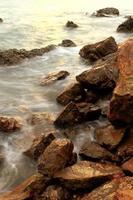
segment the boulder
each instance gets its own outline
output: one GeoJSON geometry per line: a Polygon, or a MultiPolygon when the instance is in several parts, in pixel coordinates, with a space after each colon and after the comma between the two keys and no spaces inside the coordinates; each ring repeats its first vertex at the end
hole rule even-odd
{"type": "Polygon", "coordinates": [[[50,74],[42,78],[42,79],[40,83],[41,86],[45,86],[50,84],[53,83],[58,80],[62,80],[66,78],[66,77],[70,75],[69,72],[65,71],[58,71],[60,72],[50,74]]]}
{"type": "Polygon", "coordinates": [[[106,8],[101,9],[97,10],[94,14],[93,12],[93,16],[100,17],[104,17],[113,16],[111,15],[115,16],[119,16],[119,11],[117,8],[109,7],[108,7],[106,8]]]}
{"type": "Polygon", "coordinates": [[[120,128],[116,128],[113,126],[109,124],[110,125],[103,126],[99,128],[96,128],[94,134],[94,136],[97,142],[98,143],[103,146],[107,147],[110,150],[112,150],[116,148],[122,140],[124,136],[125,130],[126,129],[120,128]]]}
{"type": "Polygon", "coordinates": [[[109,161],[113,159],[113,154],[109,152],[109,151],[102,147],[98,144],[95,142],[86,141],[81,148],[80,153],[79,151],[79,155],[85,159],[91,160],[94,161],[107,161],[105,160],[109,161]]]}
{"type": "Polygon", "coordinates": [[[106,59],[104,60],[100,60],[95,64],[93,68],[85,71],[80,74],[81,75],[76,76],[77,81],[85,88],[89,90],[96,90],[98,94],[99,90],[101,96],[101,92],[106,92],[106,94],[114,89],[116,85],[116,81],[118,80],[118,75],[119,75],[118,71],[117,62],[117,58],[116,54],[112,54],[103,59],[106,59]]]}
{"type": "Polygon", "coordinates": [[[78,83],[73,83],[75,84],[70,84],[62,93],[58,95],[56,99],[58,103],[63,104],[61,105],[66,105],[72,101],[74,102],[81,101],[85,96],[85,92],[82,86],[78,83]]]}
{"type": "Polygon", "coordinates": [[[66,47],[76,47],[77,46],[72,40],[66,39],[61,41],[63,42],[60,44],[59,45],[59,46],[66,47]]]}
{"type": "Polygon", "coordinates": [[[50,145],[46,148],[44,152],[40,157],[38,161],[38,169],[39,173],[43,174],[47,176],[52,176],[58,171],[64,168],[70,160],[72,158],[73,148],[73,144],[70,140],[66,139],[56,139],[52,141],[50,145]]]}
{"type": "Polygon", "coordinates": [[[133,58],[132,60],[133,54],[133,39],[129,39],[121,45],[118,52],[118,56],[117,61],[119,69],[119,79],[117,83],[117,85],[114,91],[113,90],[113,95],[112,99],[110,103],[109,114],[109,119],[112,123],[124,125],[122,124],[133,124],[133,58]]]}
{"type": "Polygon", "coordinates": [[[132,158],[123,163],[121,167],[122,167],[123,170],[129,174],[133,175],[133,156],[132,158]]]}
{"type": "Polygon", "coordinates": [[[81,122],[82,122],[82,118],[81,114],[78,109],[78,108],[75,103],[71,103],[73,102],[69,103],[57,117],[55,121],[54,122],[55,126],[59,127],[64,128],[71,126],[72,126],[81,122]]]}
{"type": "Polygon", "coordinates": [[[81,49],[80,49],[79,53],[82,58],[87,59],[93,62],[94,61],[98,60],[99,59],[108,55],[109,54],[116,52],[118,49],[118,47],[114,38],[112,37],[110,37],[102,41],[98,42],[94,44],[90,44],[86,45],[81,49]]]}
{"type": "Polygon", "coordinates": [[[133,33],[133,17],[128,17],[128,19],[118,26],[117,31],[118,32],[131,33],[133,33]]]}
{"type": "Polygon", "coordinates": [[[123,174],[120,168],[114,165],[108,164],[95,163],[87,161],[81,161],[76,164],[70,167],[68,167],[62,170],[55,173],[54,177],[55,179],[60,181],[60,182],[63,186],[71,190],[86,189],[91,190],[95,188],[108,180],[109,180],[114,176],[119,175],[123,175],[123,174]]]}
{"type": "Polygon", "coordinates": [[[79,26],[72,21],[68,21],[66,24],[66,27],[71,28],[77,28],[79,26]]]}
{"type": "Polygon", "coordinates": [[[53,132],[49,132],[45,134],[42,134],[34,139],[32,144],[30,148],[24,152],[25,155],[29,157],[35,159],[33,160],[38,160],[38,159],[43,153],[47,147],[55,138],[55,134],[53,132]]]}
{"type": "Polygon", "coordinates": [[[4,22],[3,21],[2,17],[1,19],[0,17],[0,23],[4,22]]]}
{"type": "Polygon", "coordinates": [[[21,129],[22,125],[21,119],[18,117],[12,117],[4,116],[0,116],[0,130],[6,132],[11,132],[16,131],[21,129]]]}

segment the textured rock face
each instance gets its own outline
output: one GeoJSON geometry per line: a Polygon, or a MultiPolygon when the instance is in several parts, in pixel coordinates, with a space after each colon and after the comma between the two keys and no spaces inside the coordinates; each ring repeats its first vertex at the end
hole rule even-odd
{"type": "Polygon", "coordinates": [[[119,13],[119,10],[116,8],[111,7],[107,7],[107,8],[100,9],[96,11],[97,12],[93,14],[93,16],[100,17],[106,17],[112,15],[117,15],[118,17],[119,13]]]}
{"type": "Polygon", "coordinates": [[[62,40],[62,42],[63,43],[59,44],[59,46],[66,47],[76,47],[77,46],[72,40],[66,39],[67,40],[62,40]]]}
{"type": "Polygon", "coordinates": [[[129,17],[128,19],[118,26],[117,31],[118,32],[132,33],[133,31],[133,17],[129,17]]]}
{"type": "Polygon", "coordinates": [[[109,119],[113,122],[116,123],[123,123],[132,124],[133,122],[133,39],[129,39],[119,48],[117,61],[119,69],[119,79],[117,83],[117,85],[113,93],[113,97],[110,103],[109,119]]]}
{"type": "Polygon", "coordinates": [[[118,49],[117,45],[114,38],[112,37],[110,37],[102,41],[98,42],[94,44],[85,45],[80,51],[79,53],[82,58],[87,59],[91,61],[95,61],[99,59],[108,55],[109,54],[116,52],[118,49]]]}
{"type": "Polygon", "coordinates": [[[50,132],[49,133],[43,134],[40,136],[39,136],[33,140],[33,142],[31,146],[28,150],[23,153],[28,156],[29,156],[29,157],[34,159],[37,160],[43,152],[44,152],[48,145],[50,145],[50,144],[55,138],[55,137],[54,133],[50,132]]]}
{"type": "Polygon", "coordinates": [[[11,132],[16,131],[20,129],[21,129],[22,126],[21,119],[16,117],[17,118],[12,117],[2,116],[0,116],[0,130],[7,132],[11,132]]]}
{"type": "Polygon", "coordinates": [[[130,159],[124,163],[123,162],[122,169],[128,173],[133,175],[133,158],[130,159]]]}
{"type": "Polygon", "coordinates": [[[68,21],[66,24],[66,27],[71,28],[77,28],[79,26],[72,21],[68,21]]]}
{"type": "Polygon", "coordinates": [[[70,190],[83,189],[87,188],[91,190],[92,189],[93,189],[97,186],[105,182],[109,179],[118,174],[122,174],[122,172],[120,168],[110,164],[105,164],[95,163],[87,161],[80,161],[80,162],[70,167],[68,167],[60,171],[55,174],[54,178],[58,179],[61,183],[64,186],[70,189],[70,190]]]}
{"type": "Polygon", "coordinates": [[[46,149],[42,155],[39,159],[38,164],[38,171],[43,174],[49,176],[53,176],[55,172],[64,168],[70,160],[72,157],[73,149],[73,145],[71,141],[67,139],[55,139],[46,149]]]}

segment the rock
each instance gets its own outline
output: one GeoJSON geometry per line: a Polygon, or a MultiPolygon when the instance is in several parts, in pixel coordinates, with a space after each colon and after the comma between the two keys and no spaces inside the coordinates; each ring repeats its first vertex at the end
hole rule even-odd
{"type": "Polygon", "coordinates": [[[3,21],[2,17],[1,19],[0,17],[0,23],[4,22],[3,21]]]}
{"type": "Polygon", "coordinates": [[[52,185],[52,186],[47,187],[47,188],[41,196],[41,199],[39,200],[66,200],[70,199],[70,196],[67,190],[66,189],[59,186],[52,185]]]}
{"type": "Polygon", "coordinates": [[[66,167],[68,166],[72,166],[73,165],[77,162],[78,158],[77,153],[75,151],[72,155],[71,159],[70,160],[67,164],[66,167]]]}
{"type": "Polygon", "coordinates": [[[70,102],[72,103],[69,103],[57,117],[55,121],[54,122],[55,126],[62,127],[60,128],[65,128],[71,126],[72,126],[81,122],[82,122],[82,117],[79,111],[77,106],[75,105],[77,104],[70,102]]]}
{"type": "Polygon", "coordinates": [[[34,112],[36,113],[32,113],[30,117],[28,117],[27,122],[31,125],[36,125],[41,124],[45,122],[46,122],[46,121],[51,123],[52,121],[52,124],[55,118],[55,116],[53,114],[44,112],[34,112]]]}
{"type": "Polygon", "coordinates": [[[66,24],[66,27],[71,28],[77,28],[79,26],[72,21],[68,21],[66,24]]]}
{"type": "Polygon", "coordinates": [[[93,16],[100,17],[105,17],[113,15],[118,16],[119,16],[119,10],[116,8],[111,7],[107,7],[107,8],[100,9],[95,12],[97,13],[93,13],[93,16]]]}
{"type": "Polygon", "coordinates": [[[58,73],[54,73],[50,74],[45,77],[43,77],[40,83],[41,86],[45,86],[54,82],[58,80],[62,80],[66,78],[66,77],[70,75],[69,72],[65,71],[59,71],[58,73]]]}
{"type": "Polygon", "coordinates": [[[80,153],[79,151],[79,155],[85,159],[91,160],[94,161],[107,161],[105,160],[109,161],[113,159],[113,154],[112,154],[108,151],[96,143],[94,142],[90,142],[86,141],[81,148],[80,153]]]}
{"type": "Polygon", "coordinates": [[[88,90],[87,92],[86,90],[85,101],[85,102],[89,103],[93,103],[97,102],[99,98],[99,94],[96,92],[92,90],[88,90]]]}
{"type": "Polygon", "coordinates": [[[38,159],[43,153],[47,147],[55,138],[55,134],[53,132],[49,132],[45,134],[42,134],[34,139],[32,144],[30,148],[24,152],[24,154],[31,158],[36,159],[34,160],[38,160],[38,159]]]}
{"type": "Polygon", "coordinates": [[[70,84],[62,93],[58,95],[56,99],[58,103],[63,104],[61,105],[66,105],[72,101],[75,102],[80,101],[84,98],[85,94],[85,92],[82,86],[78,83],[73,83],[75,84],[70,84]]]}
{"type": "Polygon", "coordinates": [[[59,46],[66,47],[76,47],[77,46],[72,40],[66,39],[67,40],[62,40],[62,42],[63,43],[59,44],[59,46]]]}
{"type": "Polygon", "coordinates": [[[98,60],[99,59],[108,55],[109,54],[116,52],[118,49],[118,47],[116,43],[114,38],[112,37],[110,37],[102,41],[98,42],[94,44],[90,44],[86,45],[81,49],[80,49],[79,53],[82,58],[87,59],[93,62],[94,61],[98,60]]]}
{"type": "Polygon", "coordinates": [[[23,200],[34,199],[34,197],[44,190],[48,182],[48,179],[47,179],[43,176],[39,174],[35,174],[37,175],[34,175],[29,178],[25,181],[19,185],[14,189],[12,190],[14,191],[9,192],[6,194],[0,196],[0,200],[23,200]]]}
{"type": "Polygon", "coordinates": [[[133,175],[133,156],[132,158],[128,160],[124,163],[123,164],[122,166],[121,166],[124,171],[132,175],[133,175]]]}
{"type": "Polygon", "coordinates": [[[71,190],[84,189],[92,190],[93,189],[110,179],[114,176],[120,174],[118,175],[122,175],[122,172],[120,168],[114,165],[108,164],[95,163],[87,161],[80,161],[80,162],[70,167],[68,167],[56,173],[54,176],[55,179],[61,181],[59,182],[65,187],[71,190]]]}
{"type": "Polygon", "coordinates": [[[80,113],[81,113],[82,118],[83,122],[84,120],[87,121],[91,120],[95,120],[99,118],[101,113],[101,109],[97,106],[93,104],[83,102],[81,103],[76,104],[80,113]]]}
{"type": "Polygon", "coordinates": [[[93,68],[85,71],[80,74],[81,75],[76,76],[77,81],[85,88],[91,90],[96,90],[99,95],[99,90],[101,96],[101,92],[106,92],[106,94],[111,91],[113,90],[116,85],[116,82],[118,78],[118,69],[116,59],[116,54],[112,54],[103,59],[106,59],[104,60],[99,60],[93,68]]]}
{"type": "Polygon", "coordinates": [[[120,128],[115,128],[114,126],[110,125],[105,125],[107,126],[103,126],[99,128],[95,129],[94,136],[98,144],[99,143],[101,145],[106,147],[111,150],[115,149],[119,144],[122,140],[124,136],[125,130],[126,129],[120,128]]]}
{"type": "Polygon", "coordinates": [[[54,45],[49,45],[45,47],[40,49],[35,49],[27,51],[28,50],[23,49],[17,50],[19,49],[11,49],[3,51],[0,51],[0,65],[15,65],[20,63],[25,59],[27,58],[28,59],[32,58],[36,56],[41,56],[45,53],[49,53],[48,52],[53,50],[57,47],[54,45]]]}
{"type": "Polygon", "coordinates": [[[118,124],[133,124],[133,58],[132,60],[133,54],[133,39],[129,39],[121,45],[118,52],[118,56],[117,61],[119,69],[119,79],[117,83],[117,85],[114,91],[113,90],[113,95],[112,99],[110,103],[109,116],[108,116],[110,121],[113,123],[118,124]]]}
{"type": "Polygon", "coordinates": [[[21,129],[22,125],[21,119],[17,117],[12,117],[4,116],[0,116],[0,130],[6,132],[11,132],[16,131],[21,129]]]}
{"type": "Polygon", "coordinates": [[[71,141],[67,139],[55,139],[55,140],[51,142],[51,143],[46,149],[42,155],[39,159],[38,164],[38,169],[39,173],[49,176],[53,176],[56,172],[64,168],[70,160],[72,157],[73,149],[73,145],[71,141]]]}
{"type": "Polygon", "coordinates": [[[0,145],[0,167],[2,165],[5,159],[4,152],[4,146],[0,145]]]}
{"type": "Polygon", "coordinates": [[[128,19],[118,26],[117,31],[118,32],[132,33],[133,31],[133,17],[128,17],[128,19]]]}

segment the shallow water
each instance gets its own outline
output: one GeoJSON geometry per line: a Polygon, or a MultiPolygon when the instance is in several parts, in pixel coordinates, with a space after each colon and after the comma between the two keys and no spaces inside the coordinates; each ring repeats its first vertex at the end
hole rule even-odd
{"type": "MultiPolygon", "coordinates": [[[[75,75],[76,75],[92,66],[86,66],[80,58],[78,54],[80,47],[87,43],[97,42],[110,36],[114,36],[117,42],[121,42],[125,39],[133,36],[132,34],[119,34],[115,31],[118,25],[123,21],[126,14],[131,15],[133,10],[129,9],[121,8],[121,17],[103,18],[99,18],[89,17],[92,12],[92,7],[95,8],[94,4],[89,10],[89,3],[87,9],[85,5],[76,9],[71,6],[71,10],[67,7],[61,10],[57,9],[57,7],[48,6],[49,4],[45,1],[26,0],[21,1],[17,0],[0,0],[0,12],[1,16],[4,20],[4,24],[0,24],[0,49],[21,48],[31,49],[43,47],[49,44],[59,44],[62,39],[72,39],[78,46],[74,48],[67,48],[59,47],[55,50],[42,56],[30,60],[26,60],[22,63],[18,65],[9,67],[3,66],[0,67],[0,114],[5,115],[15,115],[22,117],[24,125],[22,131],[8,135],[2,132],[0,134],[0,145],[4,145],[5,164],[1,166],[0,177],[0,192],[4,192],[10,189],[35,172],[36,164],[23,155],[22,152],[29,147],[37,131],[38,133],[48,129],[54,129],[51,125],[43,123],[43,127],[34,128],[28,124],[26,120],[32,112],[47,112],[56,114],[61,110],[61,106],[57,105],[55,99],[58,93],[71,82],[75,79],[75,75]],[[59,71],[62,70],[67,70],[72,74],[65,80],[59,81],[47,87],[43,87],[39,85],[41,78],[49,73],[59,71]],[[64,24],[69,20],[74,20],[80,27],[74,30],[69,30],[64,27],[64,24]]],[[[95,126],[101,125],[101,122],[97,121],[94,123],[89,123],[83,128],[78,128],[76,133],[70,136],[69,137],[75,142],[75,150],[78,151],[83,141],[87,137],[92,138],[92,134],[95,126]]]]}

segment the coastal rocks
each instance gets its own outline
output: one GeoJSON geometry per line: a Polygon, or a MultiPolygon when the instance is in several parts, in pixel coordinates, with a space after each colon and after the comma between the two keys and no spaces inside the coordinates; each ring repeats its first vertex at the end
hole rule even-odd
{"type": "Polygon", "coordinates": [[[3,23],[3,19],[1,17],[0,19],[0,23],[3,23]]]}
{"type": "Polygon", "coordinates": [[[52,176],[58,171],[64,168],[72,157],[73,149],[74,148],[72,142],[70,140],[66,139],[56,139],[51,142],[51,143],[46,149],[39,159],[38,164],[38,169],[39,173],[40,173],[47,176],[52,176]]]}
{"type": "Polygon", "coordinates": [[[68,28],[77,28],[79,26],[76,24],[72,21],[68,21],[65,26],[68,28]]]}
{"type": "Polygon", "coordinates": [[[126,129],[120,128],[115,128],[115,127],[111,125],[107,125],[96,129],[94,135],[95,138],[97,142],[101,145],[106,147],[111,150],[115,149],[119,144],[124,136],[125,130],[126,129]]]}
{"type": "Polygon", "coordinates": [[[118,124],[133,124],[133,58],[132,60],[133,54],[133,39],[129,39],[122,45],[120,47],[118,52],[118,56],[117,60],[119,69],[119,79],[117,83],[117,85],[114,91],[113,92],[113,97],[110,103],[109,114],[108,116],[110,121],[113,123],[118,124]]]}
{"type": "Polygon", "coordinates": [[[128,19],[118,26],[117,31],[118,32],[131,33],[133,32],[133,17],[128,17],[128,19]]]}
{"type": "Polygon", "coordinates": [[[54,176],[55,179],[59,180],[62,185],[71,190],[83,189],[88,188],[86,189],[91,190],[105,182],[110,179],[114,176],[120,174],[118,175],[122,175],[123,174],[120,168],[115,166],[116,165],[107,164],[95,163],[87,161],[81,161],[76,164],[70,167],[68,167],[56,173],[54,176]]]}
{"type": "Polygon", "coordinates": [[[48,122],[53,123],[53,122],[55,118],[55,116],[53,114],[45,112],[36,112],[34,113],[33,113],[28,117],[27,122],[31,125],[36,125],[41,124],[45,122],[48,122]]]}
{"type": "Polygon", "coordinates": [[[59,46],[66,47],[76,47],[77,46],[72,40],[66,39],[67,40],[62,40],[62,42],[63,43],[59,44],[59,46]]]}
{"type": "Polygon", "coordinates": [[[33,142],[31,146],[28,150],[23,153],[28,156],[29,156],[29,157],[34,159],[37,160],[45,150],[50,143],[55,139],[55,136],[53,132],[48,132],[50,133],[42,134],[33,140],[33,142]]]}
{"type": "Polygon", "coordinates": [[[78,108],[75,103],[71,103],[73,102],[69,103],[57,117],[55,121],[54,122],[55,126],[61,127],[64,128],[71,126],[72,126],[81,122],[82,121],[82,117],[80,112],[79,112],[78,108]]]}
{"type": "Polygon", "coordinates": [[[108,55],[109,54],[116,52],[118,49],[118,47],[114,38],[112,37],[110,37],[102,41],[98,42],[94,44],[89,44],[84,46],[79,52],[80,56],[85,59],[87,59],[93,62],[94,61],[98,60],[99,59],[108,55]]]}
{"type": "Polygon", "coordinates": [[[50,74],[45,77],[43,77],[40,84],[41,86],[45,86],[50,84],[58,80],[62,80],[66,78],[66,77],[70,75],[70,73],[66,71],[58,71],[60,72],[50,74]]]}
{"type": "Polygon", "coordinates": [[[132,158],[128,160],[124,163],[123,164],[122,166],[121,166],[124,171],[129,174],[133,175],[133,156],[132,158]]]}
{"type": "Polygon", "coordinates": [[[95,12],[97,13],[93,13],[93,16],[100,17],[107,17],[112,15],[117,16],[119,16],[119,10],[116,8],[111,7],[107,7],[107,8],[100,9],[95,12]]]}
{"type": "Polygon", "coordinates": [[[69,85],[68,88],[65,89],[62,93],[58,95],[56,99],[58,103],[63,104],[61,105],[66,105],[72,101],[75,102],[81,101],[85,96],[85,92],[82,86],[78,83],[76,83],[69,85]]]}
{"type": "Polygon", "coordinates": [[[44,53],[48,53],[48,52],[53,50],[57,47],[54,45],[49,45],[43,48],[30,50],[28,51],[24,49],[19,49],[21,50],[15,49],[11,49],[3,51],[0,51],[0,65],[13,65],[21,63],[23,60],[27,58],[28,59],[38,56],[42,56],[44,53]]]}
{"type": "Polygon", "coordinates": [[[6,132],[11,132],[15,131],[20,130],[22,126],[21,119],[17,117],[12,117],[4,116],[0,116],[0,130],[6,132]]]}

